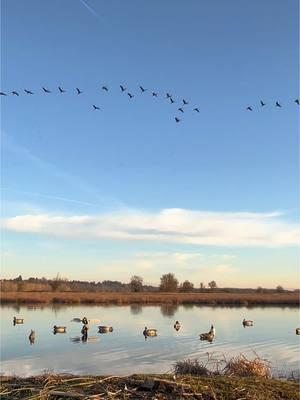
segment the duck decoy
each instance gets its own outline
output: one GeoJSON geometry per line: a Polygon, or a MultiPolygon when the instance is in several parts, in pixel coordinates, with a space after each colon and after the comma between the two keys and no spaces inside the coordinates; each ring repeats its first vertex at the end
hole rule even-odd
{"type": "Polygon", "coordinates": [[[174,329],[177,331],[179,331],[179,330],[181,326],[182,325],[178,322],[180,321],[176,321],[174,325],[174,329]]]}
{"type": "Polygon", "coordinates": [[[152,97],[157,97],[158,95],[158,93],[156,92],[152,92],[152,97]]]}
{"type": "Polygon", "coordinates": [[[18,96],[19,96],[19,93],[16,91],[12,91],[12,94],[18,96]]]}
{"type": "Polygon", "coordinates": [[[181,107],[177,109],[179,110],[177,111],[179,111],[183,113],[184,113],[184,111],[181,107]]]}
{"type": "Polygon", "coordinates": [[[146,327],[145,326],[143,333],[144,336],[147,337],[153,337],[157,336],[157,330],[152,328],[150,329],[146,327]]]}
{"type": "Polygon", "coordinates": [[[43,91],[46,93],[50,93],[52,92],[44,87],[42,87],[43,91]]]}
{"type": "Polygon", "coordinates": [[[275,104],[276,106],[277,107],[282,108],[282,106],[277,100],[275,104]]]}
{"type": "Polygon", "coordinates": [[[188,105],[190,103],[184,99],[181,101],[183,101],[183,105],[188,105]]]}
{"type": "Polygon", "coordinates": [[[253,326],[253,321],[251,320],[247,320],[244,318],[242,322],[242,323],[244,327],[249,326],[253,326]]]}
{"type": "Polygon", "coordinates": [[[177,123],[178,123],[182,120],[177,117],[175,117],[176,124],[177,123]]]}
{"type": "Polygon", "coordinates": [[[294,100],[294,102],[298,105],[300,105],[300,100],[298,99],[294,100]]]}
{"type": "Polygon", "coordinates": [[[77,93],[79,96],[82,92],[83,93],[79,88],[76,88],[77,93]]]}
{"type": "Polygon", "coordinates": [[[200,112],[199,107],[198,109],[197,107],[192,110],[199,113],[200,112]]]}
{"type": "Polygon", "coordinates": [[[7,94],[3,92],[0,92],[0,95],[5,96],[7,96],[7,94]]]}
{"type": "Polygon", "coordinates": [[[100,107],[99,107],[95,105],[93,105],[93,109],[96,110],[100,110],[100,107]]]}
{"type": "Polygon", "coordinates": [[[35,340],[35,331],[33,330],[31,330],[31,332],[29,336],[29,341],[31,345],[34,344],[35,340]]]}
{"type": "Polygon", "coordinates": [[[296,328],[296,334],[299,335],[300,335],[300,327],[296,328]]]}
{"type": "Polygon", "coordinates": [[[53,332],[54,334],[59,333],[66,333],[66,327],[62,326],[58,326],[54,325],[53,330],[53,332]]]}
{"type": "Polygon", "coordinates": [[[32,91],[25,89],[24,90],[26,94],[28,94],[33,95],[34,93],[32,91]]]}
{"type": "Polygon", "coordinates": [[[252,107],[250,106],[249,105],[246,109],[246,110],[251,111],[253,111],[252,107]]]}
{"type": "Polygon", "coordinates": [[[215,329],[213,325],[212,324],[209,332],[200,334],[200,340],[206,340],[210,342],[212,342],[214,338],[216,333],[215,329]]]}
{"type": "Polygon", "coordinates": [[[122,92],[126,91],[126,87],[125,87],[121,85],[120,84],[120,88],[122,92]]]}
{"type": "Polygon", "coordinates": [[[127,94],[131,100],[134,96],[134,95],[128,92],[127,94]]]}
{"type": "Polygon", "coordinates": [[[261,100],[260,103],[261,107],[265,106],[267,104],[265,103],[261,100]]]}
{"type": "Polygon", "coordinates": [[[99,333],[106,333],[113,332],[113,327],[107,326],[99,326],[98,329],[99,333]]]}
{"type": "Polygon", "coordinates": [[[19,324],[23,324],[24,323],[24,319],[14,317],[13,319],[13,323],[14,325],[19,324]]]}
{"type": "Polygon", "coordinates": [[[60,92],[60,93],[64,93],[66,91],[61,87],[59,86],[58,88],[60,92]]]}
{"type": "Polygon", "coordinates": [[[108,87],[106,86],[102,86],[102,90],[107,91],[108,91],[108,87]]]}
{"type": "Polygon", "coordinates": [[[87,336],[89,328],[87,324],[84,324],[81,330],[81,334],[84,335],[86,335],[87,336]]]}

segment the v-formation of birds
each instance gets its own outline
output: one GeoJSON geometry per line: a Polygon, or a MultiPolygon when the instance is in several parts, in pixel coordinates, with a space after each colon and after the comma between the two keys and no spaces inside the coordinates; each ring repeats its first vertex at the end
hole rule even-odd
{"type": "MultiPolygon", "coordinates": [[[[182,99],[180,106],[177,110],[182,114],[184,114],[186,110],[185,107],[189,105],[189,101],[182,99]]],[[[126,93],[129,99],[133,99],[135,95],[128,91],[126,87],[122,85],[119,85],[120,90],[122,93],[126,93]]],[[[165,95],[165,97],[172,105],[176,102],[172,95],[168,91],[165,95]]],[[[52,91],[42,86],[42,91],[46,94],[51,94],[52,91]]],[[[25,94],[29,95],[33,95],[35,94],[32,90],[24,89],[25,94]]],[[[149,90],[142,86],[138,86],[142,94],[149,90]]],[[[158,97],[158,93],[154,91],[149,91],[152,97],[156,98],[158,97]]],[[[60,86],[58,86],[58,91],[62,94],[67,91],[60,86]]],[[[260,101],[259,106],[264,108],[268,104],[261,100],[260,101]]],[[[108,86],[104,85],[100,88],[107,93],[109,90],[108,86]]],[[[84,92],[82,90],[76,87],[75,89],[78,96],[84,92]]],[[[278,108],[283,108],[282,104],[276,101],[274,106],[278,108]]],[[[100,110],[102,109],[98,106],[93,103],[92,108],[95,110],[100,110]]],[[[176,116],[174,118],[176,123],[182,122],[180,117],[176,116]]],[[[14,90],[11,93],[11,94],[19,97],[20,93],[14,90]]],[[[248,111],[253,111],[254,107],[252,105],[245,108],[248,111]]],[[[195,107],[191,110],[198,113],[200,112],[199,107],[195,107]]],[[[297,99],[293,101],[300,107],[300,100],[297,99]]],[[[0,95],[7,96],[7,93],[0,91],[0,95]]]]}
{"type": "MultiPolygon", "coordinates": [[[[189,101],[184,99],[179,103],[180,107],[177,109],[181,114],[185,113],[186,109],[185,107],[189,105],[189,101]]],[[[136,96],[127,89],[124,85],[119,85],[121,93],[127,94],[127,95],[130,100],[136,96]]],[[[159,95],[159,93],[155,91],[151,91],[147,89],[142,86],[139,86],[140,92],[142,94],[148,91],[153,98],[157,98],[159,95]]],[[[172,95],[168,92],[163,96],[172,104],[176,103],[176,101],[172,95]]],[[[50,94],[53,92],[44,86],[40,89],[46,94],[50,94]]],[[[36,94],[32,90],[24,89],[24,93],[28,95],[32,95],[36,94]]],[[[85,93],[81,89],[76,87],[74,92],[78,95],[85,93]]],[[[61,95],[67,91],[62,87],[58,85],[58,90],[61,95]]],[[[106,92],[109,92],[109,88],[107,85],[103,85],[100,89],[106,92]]],[[[20,96],[20,92],[14,90],[10,93],[15,96],[20,96]]],[[[100,110],[102,109],[98,106],[93,103],[92,108],[94,110],[100,110]]],[[[197,113],[201,113],[199,107],[195,107],[191,110],[197,113]]],[[[174,118],[176,123],[182,122],[180,117],[176,116],[174,118]]],[[[0,91],[0,95],[4,96],[8,96],[8,93],[0,91]]]]}

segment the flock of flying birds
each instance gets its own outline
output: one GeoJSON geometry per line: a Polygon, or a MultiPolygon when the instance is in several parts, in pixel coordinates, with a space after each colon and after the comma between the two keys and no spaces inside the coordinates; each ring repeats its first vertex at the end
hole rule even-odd
{"type": "MultiPolygon", "coordinates": [[[[181,106],[176,110],[183,114],[187,111],[185,107],[189,105],[189,101],[182,99],[181,106]]],[[[129,91],[128,91],[126,87],[122,85],[119,85],[120,91],[127,94],[130,100],[136,96],[129,91]]],[[[164,97],[172,104],[176,102],[171,94],[167,92],[164,97]]],[[[53,92],[45,87],[41,87],[42,91],[47,95],[53,92]]],[[[32,90],[24,89],[25,94],[32,95],[36,94],[32,90]]],[[[159,94],[155,91],[149,91],[152,97],[157,98],[159,94]]],[[[110,88],[106,85],[103,85],[101,88],[102,91],[108,92],[110,88]]],[[[61,95],[67,91],[60,86],[58,86],[58,90],[61,95]]],[[[142,94],[149,90],[142,86],[138,86],[142,94]]],[[[78,96],[84,92],[76,86],[75,91],[78,96]]],[[[191,110],[197,113],[201,113],[199,107],[195,107],[191,110]]],[[[20,92],[14,90],[10,93],[15,96],[19,96],[20,92]]],[[[93,103],[92,108],[95,110],[100,110],[102,109],[98,106],[93,103]]],[[[181,121],[181,117],[175,116],[174,118],[177,124],[181,121]]],[[[282,108],[282,104],[277,101],[275,103],[275,107],[282,108]]],[[[261,100],[260,101],[260,107],[264,107],[268,104],[261,100]]],[[[248,111],[253,111],[254,107],[249,105],[246,109],[248,111]]],[[[9,95],[5,92],[0,91],[0,96],[6,96],[9,95]]],[[[297,99],[293,101],[300,107],[300,100],[297,99]]]]}
{"type": "MultiPolygon", "coordinates": [[[[142,94],[148,91],[154,99],[159,96],[159,93],[155,91],[151,91],[147,89],[142,86],[139,86],[140,92],[142,94]]],[[[120,85],[119,86],[121,93],[126,93],[130,100],[136,96],[134,94],[127,90],[126,86],[120,85]]],[[[181,106],[177,109],[180,113],[184,114],[186,110],[185,107],[189,105],[189,101],[182,99],[181,106]]],[[[176,102],[171,94],[167,92],[164,97],[172,104],[176,102]]],[[[50,94],[53,92],[44,86],[40,89],[46,94],[50,94]]],[[[74,92],[78,95],[84,93],[80,88],[76,87],[74,92]]],[[[32,90],[24,89],[25,94],[32,95],[36,94],[32,90]]],[[[58,85],[58,90],[61,95],[67,91],[62,87],[58,85]]],[[[101,87],[101,91],[109,92],[109,86],[105,85],[101,87]]],[[[20,96],[20,92],[14,90],[10,93],[14,96],[20,96]]],[[[195,107],[191,110],[197,113],[201,113],[199,107],[195,107]]],[[[95,110],[102,110],[98,105],[93,104],[92,107],[95,110]]],[[[175,116],[174,118],[177,124],[181,121],[181,117],[175,116]]],[[[0,90],[0,96],[6,96],[9,94],[0,90]]]]}

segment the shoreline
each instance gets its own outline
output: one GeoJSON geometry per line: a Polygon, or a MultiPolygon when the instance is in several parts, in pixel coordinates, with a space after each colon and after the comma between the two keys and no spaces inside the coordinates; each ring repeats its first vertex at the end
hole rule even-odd
{"type": "Polygon", "coordinates": [[[132,304],[151,305],[159,305],[163,304],[174,305],[188,304],[218,306],[284,306],[299,307],[299,293],[264,294],[252,293],[246,294],[221,292],[203,293],[177,293],[143,292],[136,293],[128,292],[32,292],[2,292],[0,299],[1,305],[8,304],[78,304],[95,305],[99,304],[110,305],[128,305],[132,304]]]}

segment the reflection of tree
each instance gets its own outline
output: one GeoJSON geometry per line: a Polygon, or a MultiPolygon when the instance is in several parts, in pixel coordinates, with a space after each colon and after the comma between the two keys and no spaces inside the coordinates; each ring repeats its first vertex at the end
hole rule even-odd
{"type": "Polygon", "coordinates": [[[11,307],[18,313],[20,312],[20,306],[17,302],[15,305],[14,303],[11,307]]]}
{"type": "Polygon", "coordinates": [[[142,313],[142,305],[138,304],[131,304],[130,306],[130,310],[131,314],[136,315],[142,313]]]}
{"type": "Polygon", "coordinates": [[[51,307],[51,309],[55,316],[55,317],[59,316],[57,315],[67,307],[62,305],[56,304],[53,303],[51,307]]]}
{"type": "Polygon", "coordinates": [[[190,303],[185,303],[187,304],[183,304],[183,308],[186,310],[190,310],[194,308],[194,304],[190,303]]]}
{"type": "Polygon", "coordinates": [[[173,316],[178,309],[179,306],[176,304],[162,304],[160,307],[161,313],[163,316],[167,316],[169,317],[173,316]]]}

